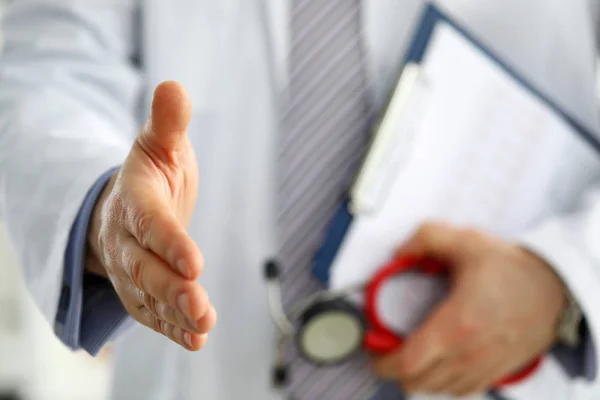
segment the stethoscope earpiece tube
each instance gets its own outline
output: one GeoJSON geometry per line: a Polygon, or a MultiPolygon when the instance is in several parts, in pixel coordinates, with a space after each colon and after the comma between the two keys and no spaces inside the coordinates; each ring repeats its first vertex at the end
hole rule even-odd
{"type": "Polygon", "coordinates": [[[269,304],[270,312],[272,318],[277,328],[277,346],[275,350],[275,360],[272,371],[272,386],[277,389],[283,388],[287,384],[288,378],[288,366],[285,359],[285,345],[294,334],[294,327],[284,311],[281,299],[281,291],[279,279],[280,275],[279,265],[276,260],[268,260],[264,265],[263,275],[267,283],[267,300],[269,304]]]}
{"type": "Polygon", "coordinates": [[[272,383],[275,388],[278,388],[283,387],[287,384],[288,380],[288,366],[286,365],[276,365],[273,369],[272,383]]]}
{"type": "Polygon", "coordinates": [[[268,260],[264,266],[264,274],[267,284],[267,298],[271,312],[272,318],[278,328],[281,335],[286,336],[292,336],[294,333],[294,327],[284,311],[281,299],[281,291],[279,279],[280,276],[279,265],[276,260],[268,260]]]}
{"type": "Polygon", "coordinates": [[[278,280],[280,275],[279,266],[276,260],[268,260],[264,265],[264,275],[266,280],[269,281],[278,280]]]}

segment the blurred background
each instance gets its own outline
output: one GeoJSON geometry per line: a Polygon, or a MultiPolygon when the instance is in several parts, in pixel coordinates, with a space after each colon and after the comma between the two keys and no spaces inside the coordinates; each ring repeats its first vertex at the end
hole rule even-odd
{"type": "MultiPolygon", "coordinates": [[[[50,327],[35,307],[24,287],[18,266],[3,224],[0,219],[0,400],[84,400],[102,400],[107,398],[109,383],[109,368],[110,358],[106,352],[95,359],[84,353],[74,353],[64,347],[54,336],[50,327]]],[[[0,0],[0,18],[5,4],[8,0],[0,0]]],[[[0,31],[0,49],[2,39],[0,31]]]]}
{"type": "Polygon", "coordinates": [[[100,400],[106,398],[109,381],[108,366],[111,358],[105,353],[96,360],[84,353],[73,353],[64,347],[54,336],[51,329],[36,308],[23,286],[19,271],[2,223],[0,221],[0,400],[69,400],[73,399],[100,400]]]}
{"type": "MultiPolygon", "coordinates": [[[[35,307],[24,288],[17,263],[4,227],[0,220],[0,400],[68,400],[73,399],[102,400],[107,398],[110,378],[109,372],[111,359],[109,349],[96,359],[81,352],[74,353],[64,347],[54,336],[51,330],[35,307]]],[[[4,0],[0,0],[0,16],[2,11],[4,0]]],[[[600,99],[600,81],[597,87],[600,99]]]]}

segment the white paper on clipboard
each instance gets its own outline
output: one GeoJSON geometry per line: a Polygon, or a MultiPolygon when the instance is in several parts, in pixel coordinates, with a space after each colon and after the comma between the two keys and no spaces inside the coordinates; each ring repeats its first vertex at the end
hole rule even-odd
{"type": "MultiPolygon", "coordinates": [[[[562,148],[568,141],[577,140],[577,133],[550,108],[516,81],[450,25],[439,23],[435,29],[419,70],[407,70],[416,77],[410,95],[398,110],[389,107],[388,112],[396,112],[393,129],[388,128],[378,148],[376,139],[352,194],[353,221],[331,267],[331,289],[337,289],[365,282],[392,257],[394,250],[425,220],[443,220],[457,226],[468,226],[506,238],[511,238],[546,216],[551,208],[548,203],[553,182],[560,167],[562,148]]],[[[511,392],[514,400],[537,398],[564,400],[570,398],[569,382],[553,359],[548,359],[542,371],[553,379],[552,385],[540,376],[525,386],[515,385],[511,392]],[[522,397],[533,392],[535,397],[522,397]]],[[[380,313],[390,325],[414,324],[423,318],[412,314],[421,310],[402,308],[396,286],[380,299],[380,313]]],[[[413,285],[402,284],[397,277],[387,285],[402,285],[402,296],[427,302],[439,297],[443,285],[432,284],[428,290],[423,290],[423,284],[413,285]]]]}
{"type": "MultiPolygon", "coordinates": [[[[557,174],[564,144],[578,137],[571,127],[532,94],[523,88],[450,26],[440,22],[436,27],[419,73],[423,85],[415,84],[413,91],[418,97],[408,108],[413,118],[399,118],[395,132],[402,134],[388,148],[392,154],[392,160],[375,163],[379,168],[371,172],[368,183],[352,192],[353,221],[332,265],[331,285],[334,289],[366,281],[393,253],[394,249],[426,219],[445,220],[459,226],[471,226],[509,239],[548,214],[550,206],[547,202],[554,178],[557,174]],[[384,182],[387,186],[383,191],[378,183],[384,182]],[[401,143],[409,143],[402,149],[401,143]]],[[[369,165],[371,153],[364,164],[369,165]]]]}

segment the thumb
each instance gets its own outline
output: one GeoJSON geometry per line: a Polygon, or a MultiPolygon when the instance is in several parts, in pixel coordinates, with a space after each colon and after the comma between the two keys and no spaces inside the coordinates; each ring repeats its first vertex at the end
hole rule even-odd
{"type": "Polygon", "coordinates": [[[461,240],[458,230],[446,224],[440,223],[425,223],[419,227],[413,235],[396,250],[396,257],[411,256],[419,258],[430,258],[440,262],[454,264],[458,263],[461,255],[461,240]]]}
{"type": "Polygon", "coordinates": [[[148,146],[150,150],[161,156],[178,151],[183,144],[187,129],[191,116],[191,102],[188,94],[182,85],[173,81],[167,81],[158,85],[154,93],[151,114],[148,122],[141,133],[140,138],[148,146]]]}
{"type": "Polygon", "coordinates": [[[418,328],[409,335],[403,345],[396,351],[376,359],[374,366],[380,375],[391,379],[397,378],[397,374],[406,379],[415,379],[434,366],[451,351],[457,343],[457,338],[445,335],[449,327],[456,319],[454,300],[452,295],[434,307],[429,315],[418,328]]]}

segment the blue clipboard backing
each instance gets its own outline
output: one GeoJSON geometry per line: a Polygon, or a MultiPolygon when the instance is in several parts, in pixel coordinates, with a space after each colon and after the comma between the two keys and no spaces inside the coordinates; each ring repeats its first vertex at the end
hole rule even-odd
{"type": "MultiPolygon", "coordinates": [[[[493,53],[489,48],[466,29],[433,4],[428,4],[425,8],[420,21],[404,58],[403,67],[408,63],[421,64],[436,25],[440,23],[446,23],[462,35],[474,45],[486,56],[494,62],[523,87],[543,102],[555,113],[572,127],[578,135],[600,155],[600,141],[581,124],[564,111],[510,66],[493,53]]],[[[345,199],[340,205],[336,213],[332,219],[326,232],[321,246],[315,255],[312,265],[312,272],[315,278],[327,285],[330,277],[330,268],[341,245],[351,225],[353,217],[349,210],[349,200],[345,199]]]]}

